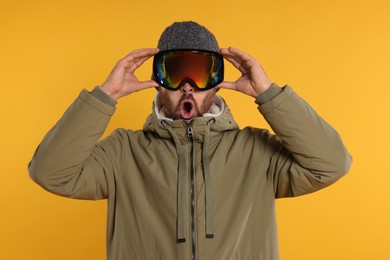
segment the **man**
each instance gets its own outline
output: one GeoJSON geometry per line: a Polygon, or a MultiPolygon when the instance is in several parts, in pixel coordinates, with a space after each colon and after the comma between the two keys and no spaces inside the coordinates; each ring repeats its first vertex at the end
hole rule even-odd
{"type": "Polygon", "coordinates": [[[297,196],[313,192],[332,184],[348,171],[352,160],[337,133],[304,101],[288,86],[281,88],[270,82],[257,60],[235,48],[219,48],[214,36],[205,27],[193,22],[179,22],[171,25],[162,33],[157,49],[143,49],[134,51],[118,62],[105,82],[90,92],[84,90],[51,131],[47,134],[38,148],[29,166],[31,178],[49,191],[64,196],[81,199],[108,199],[107,236],[107,259],[279,259],[278,253],[275,211],[275,198],[297,196]],[[106,138],[98,142],[115,110],[116,100],[137,91],[154,87],[158,90],[153,106],[153,112],[147,119],[143,129],[136,131],[118,129],[106,138]],[[272,135],[267,130],[251,128],[239,129],[222,98],[215,94],[221,88],[231,89],[254,97],[260,111],[277,135],[272,135]],[[153,80],[139,81],[133,73],[146,61],[154,56],[153,80]],[[243,74],[236,82],[223,82],[223,57],[243,74]]]}

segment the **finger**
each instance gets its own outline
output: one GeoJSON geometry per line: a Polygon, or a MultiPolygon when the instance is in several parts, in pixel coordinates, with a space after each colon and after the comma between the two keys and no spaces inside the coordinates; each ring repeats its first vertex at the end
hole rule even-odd
{"type": "Polygon", "coordinates": [[[158,52],[158,49],[140,49],[142,50],[137,50],[131,53],[123,59],[122,60],[122,66],[124,66],[127,72],[133,73],[139,67],[147,60],[151,58],[155,54],[158,52]]]}
{"type": "Polygon", "coordinates": [[[146,80],[148,81],[140,81],[138,84],[138,86],[139,90],[151,88],[158,87],[158,85],[155,81],[151,80],[146,80]]]}
{"type": "Polygon", "coordinates": [[[152,56],[158,52],[159,51],[158,48],[143,48],[145,49],[141,49],[135,50],[131,52],[122,59],[123,60],[127,61],[131,61],[138,58],[146,56],[152,56]]]}
{"type": "Polygon", "coordinates": [[[152,57],[153,56],[144,56],[146,57],[141,57],[136,60],[135,60],[131,62],[129,62],[129,67],[125,69],[129,72],[132,73],[137,69],[146,61],[152,57]]]}
{"type": "Polygon", "coordinates": [[[225,52],[227,57],[229,57],[233,58],[239,63],[243,66],[247,68],[251,67],[257,64],[258,63],[257,60],[245,52],[233,47],[229,47],[225,52]]]}
{"type": "Polygon", "coordinates": [[[128,68],[132,63],[140,58],[149,57],[147,58],[151,57],[158,52],[158,49],[156,48],[149,48],[145,49],[141,49],[130,52],[130,53],[120,60],[118,61],[118,65],[122,66],[123,67],[128,68]]]}
{"type": "Polygon", "coordinates": [[[229,47],[228,49],[229,53],[230,53],[240,60],[243,61],[253,60],[253,57],[243,51],[240,50],[234,47],[229,47]]]}
{"type": "Polygon", "coordinates": [[[242,68],[242,64],[240,63],[235,59],[231,57],[226,57],[224,58],[232,64],[232,65],[243,73],[242,68]]]}
{"type": "Polygon", "coordinates": [[[220,48],[219,51],[220,54],[224,56],[225,55],[229,55],[230,54],[230,50],[229,52],[228,48],[220,48]]]}
{"type": "Polygon", "coordinates": [[[234,59],[239,63],[243,62],[242,61],[241,57],[235,53],[231,52],[231,47],[228,48],[222,49],[221,48],[220,53],[226,58],[230,58],[234,59]]]}
{"type": "Polygon", "coordinates": [[[235,82],[225,81],[221,82],[218,86],[217,84],[216,88],[221,89],[221,88],[225,89],[229,89],[234,90],[236,89],[235,84],[235,82]]]}
{"type": "Polygon", "coordinates": [[[223,51],[221,48],[220,52],[224,57],[227,61],[228,61],[243,74],[246,73],[246,70],[244,66],[243,67],[243,63],[239,57],[238,57],[234,54],[230,52],[229,51],[228,49],[224,49],[223,51]]]}
{"type": "Polygon", "coordinates": [[[229,47],[229,52],[235,55],[235,59],[240,61],[241,65],[246,69],[244,70],[250,70],[253,68],[261,68],[261,66],[259,62],[253,57],[246,53],[245,52],[233,47],[229,47]]]}
{"type": "Polygon", "coordinates": [[[225,58],[234,58],[236,55],[230,52],[229,49],[225,48],[221,48],[219,51],[220,54],[225,58]]]}

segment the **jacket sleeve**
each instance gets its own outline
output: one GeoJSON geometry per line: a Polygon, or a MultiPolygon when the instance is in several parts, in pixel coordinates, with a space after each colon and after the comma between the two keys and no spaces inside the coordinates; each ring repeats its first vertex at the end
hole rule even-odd
{"type": "Polygon", "coordinates": [[[97,145],[98,141],[104,132],[111,117],[115,110],[115,106],[104,103],[86,90],[83,90],[78,97],[52,129],[48,132],[36,150],[34,155],[28,167],[30,177],[37,183],[45,189],[56,194],[68,197],[82,199],[102,199],[108,197],[108,187],[113,178],[113,162],[108,158],[107,154],[115,152],[115,140],[111,137],[104,141],[105,145],[97,145]]]}
{"type": "Polygon", "coordinates": [[[260,105],[258,108],[277,136],[267,134],[265,138],[268,144],[266,149],[267,159],[269,179],[273,181],[273,186],[276,198],[298,196],[316,191],[330,185],[347,173],[353,160],[344,146],[340,137],[336,131],[326,122],[301,98],[288,86],[285,86],[282,90],[274,84],[268,94],[274,92],[276,96],[266,102],[259,97],[255,102],[260,105]]]}

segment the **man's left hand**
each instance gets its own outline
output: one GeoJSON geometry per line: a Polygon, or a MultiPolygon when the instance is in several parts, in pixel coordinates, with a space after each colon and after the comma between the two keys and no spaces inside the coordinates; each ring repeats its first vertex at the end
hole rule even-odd
{"type": "Polygon", "coordinates": [[[258,61],[246,53],[236,48],[231,47],[227,48],[222,48],[219,50],[220,54],[242,73],[241,77],[236,80],[237,81],[231,82],[225,81],[218,85],[218,88],[223,88],[235,90],[251,96],[256,98],[270,87],[271,83],[268,78],[266,74],[261,66],[258,61]]]}

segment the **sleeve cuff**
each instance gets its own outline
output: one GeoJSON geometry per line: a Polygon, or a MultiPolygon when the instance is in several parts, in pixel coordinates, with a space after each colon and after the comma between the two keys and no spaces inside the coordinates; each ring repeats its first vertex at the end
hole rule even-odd
{"type": "Polygon", "coordinates": [[[273,83],[272,84],[266,91],[259,95],[255,102],[256,104],[261,105],[262,105],[270,101],[283,91],[282,90],[277,84],[273,83]]]}
{"type": "Polygon", "coordinates": [[[89,93],[104,103],[111,106],[115,106],[117,103],[118,102],[114,100],[103,91],[101,89],[99,86],[97,86],[89,93]]]}

